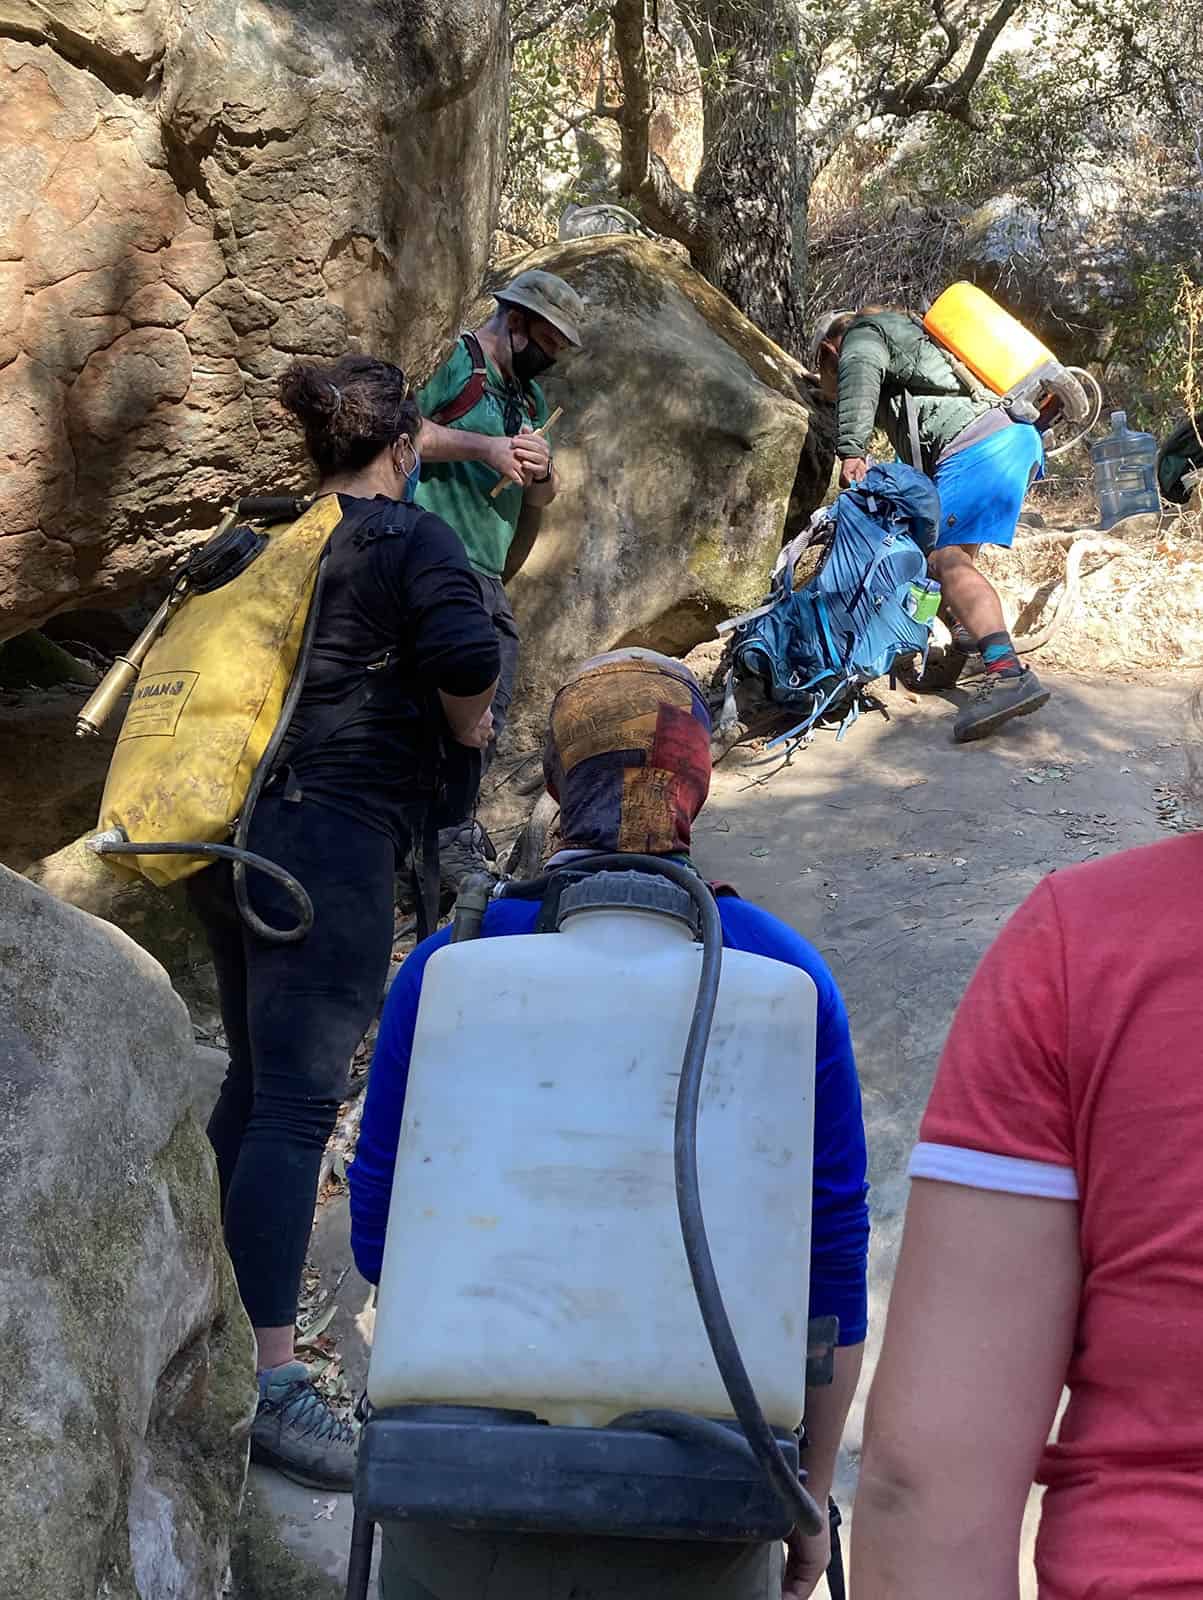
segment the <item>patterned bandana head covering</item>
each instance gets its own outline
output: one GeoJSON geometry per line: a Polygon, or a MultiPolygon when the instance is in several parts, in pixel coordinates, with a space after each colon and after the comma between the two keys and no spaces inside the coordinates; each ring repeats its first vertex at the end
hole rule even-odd
{"type": "Polygon", "coordinates": [[[648,650],[626,648],[588,660],[558,692],[552,706],[543,768],[548,789],[561,805],[560,829],[564,848],[666,855],[689,852],[692,823],[708,797],[711,769],[709,711],[696,679],[681,662],[648,650]]]}

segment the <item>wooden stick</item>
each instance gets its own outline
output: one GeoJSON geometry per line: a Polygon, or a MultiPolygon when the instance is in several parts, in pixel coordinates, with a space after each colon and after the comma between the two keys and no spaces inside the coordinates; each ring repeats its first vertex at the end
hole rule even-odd
{"type": "MultiPolygon", "coordinates": [[[[564,413],[561,407],[556,407],[551,413],[543,425],[531,431],[536,435],[541,436],[545,435],[564,413]]],[[[502,477],[490,492],[490,498],[494,499],[506,488],[511,486],[512,480],[502,477]]]]}

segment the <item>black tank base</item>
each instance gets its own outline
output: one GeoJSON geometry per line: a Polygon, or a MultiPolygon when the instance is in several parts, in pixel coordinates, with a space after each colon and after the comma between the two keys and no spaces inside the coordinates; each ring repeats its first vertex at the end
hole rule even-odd
{"type": "MultiPolygon", "coordinates": [[[[422,1522],[475,1531],[592,1535],[665,1540],[699,1540],[747,1544],[786,1538],[793,1522],[759,1465],[745,1451],[691,1438],[687,1440],[638,1429],[555,1427],[539,1423],[533,1414],[452,1407],[411,1407],[372,1412],[361,1433],[355,1487],[356,1516],[372,1522],[422,1522]]],[[[798,1441],[791,1433],[778,1438],[792,1469],[798,1468],[798,1441]]]]}

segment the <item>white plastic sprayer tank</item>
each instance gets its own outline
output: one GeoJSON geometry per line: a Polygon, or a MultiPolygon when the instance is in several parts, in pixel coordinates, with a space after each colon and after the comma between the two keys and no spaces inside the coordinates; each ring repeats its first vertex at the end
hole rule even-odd
{"type": "MultiPolygon", "coordinates": [[[[650,883],[675,912],[601,906],[573,911],[573,899],[605,896],[604,882],[635,875],[600,874],[564,893],[561,931],[553,935],[496,937],[449,946],[431,957],[423,983],[385,1248],[368,1390],[375,1407],[436,1402],[529,1410],[553,1424],[603,1425],[625,1411],[659,1406],[716,1418],[733,1414],[706,1339],[678,1227],[673,1166],[674,1103],[701,961],[684,891],[661,880],[650,883]]],[[[817,995],[812,979],[794,966],[727,949],[705,1070],[699,1118],[699,1169],[705,1220],[723,1297],[760,1404],[772,1425],[790,1429],[802,1418],[807,1327],[817,995]]]]}

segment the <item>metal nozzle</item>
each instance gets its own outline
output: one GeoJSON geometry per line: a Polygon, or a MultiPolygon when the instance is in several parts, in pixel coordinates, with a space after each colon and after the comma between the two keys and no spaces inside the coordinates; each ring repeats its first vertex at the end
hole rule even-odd
{"type": "Polygon", "coordinates": [[[97,736],[124,694],[138,677],[143,661],[165,625],[178,599],[174,590],[155,612],[126,655],[117,657],[113,665],[76,716],[76,737],[84,738],[97,736]]]}
{"type": "Polygon", "coordinates": [[[118,656],[115,662],[77,715],[75,732],[78,738],[96,737],[122,697],[138,677],[139,666],[127,657],[118,656]]]}
{"type": "Polygon", "coordinates": [[[98,855],[104,855],[111,846],[129,843],[128,836],[123,828],[115,827],[91,836],[85,840],[85,847],[98,855]]]}

